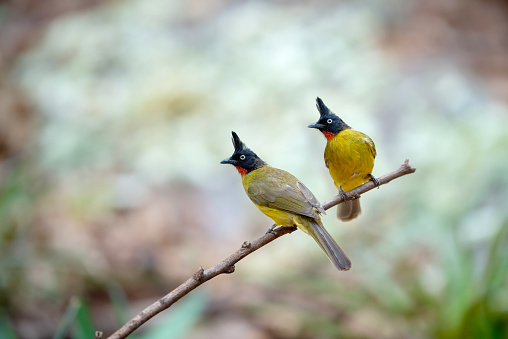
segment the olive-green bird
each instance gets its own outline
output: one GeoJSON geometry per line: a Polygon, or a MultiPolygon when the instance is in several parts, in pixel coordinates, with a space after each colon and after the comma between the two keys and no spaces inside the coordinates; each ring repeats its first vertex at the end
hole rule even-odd
{"type": "Polygon", "coordinates": [[[232,139],[235,150],[231,157],[221,161],[221,164],[233,164],[241,175],[243,186],[248,196],[255,205],[277,225],[289,227],[296,226],[309,235],[316,241],[332,262],[340,270],[349,270],[351,266],[351,261],[324,228],[319,215],[326,212],[310,190],[293,175],[283,170],[272,167],[262,160],[240,140],[236,133],[232,132],[232,139]]]}
{"type": "MultiPolygon", "coordinates": [[[[340,194],[344,199],[347,198],[346,192],[370,180],[372,180],[379,188],[379,182],[372,174],[376,152],[375,144],[370,137],[361,132],[354,130],[330,110],[319,97],[316,100],[316,105],[320,115],[319,120],[315,123],[309,125],[308,128],[315,128],[319,130],[323,133],[327,140],[324,156],[325,164],[340,194]]],[[[359,199],[345,201],[338,208],[338,217],[343,221],[348,221],[357,217],[361,212],[360,202],[359,199]]]]}

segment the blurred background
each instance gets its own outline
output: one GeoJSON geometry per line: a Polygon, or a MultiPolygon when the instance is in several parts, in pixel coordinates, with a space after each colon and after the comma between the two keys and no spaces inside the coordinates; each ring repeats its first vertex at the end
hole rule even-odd
{"type": "Polygon", "coordinates": [[[236,273],[211,280],[134,333],[132,338],[508,338],[508,2],[504,0],[275,1],[79,0],[15,0],[0,2],[0,333],[2,338],[91,338],[96,329],[110,334],[131,317],[191,276],[201,265],[207,269],[238,249],[243,242],[262,236],[272,223],[247,199],[235,168],[218,164],[232,153],[231,130],[235,130],[246,144],[271,165],[291,172],[309,187],[323,203],[337,193],[323,162],[324,136],[305,126],[317,120],[316,95],[353,128],[370,135],[379,150],[373,175],[380,176],[398,168],[406,158],[418,171],[362,196],[362,217],[348,223],[338,222],[332,209],[322,221],[354,263],[351,272],[337,272],[311,238],[299,231],[275,241],[237,264],[236,273]]]}

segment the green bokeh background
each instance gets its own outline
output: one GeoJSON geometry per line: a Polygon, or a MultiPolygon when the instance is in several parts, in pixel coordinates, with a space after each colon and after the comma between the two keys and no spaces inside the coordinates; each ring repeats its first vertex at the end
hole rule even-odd
{"type": "MultiPolygon", "coordinates": [[[[428,31],[406,41],[404,53],[385,42],[387,27],[397,30],[414,9],[415,1],[320,2],[148,1],[110,1],[58,16],[46,25],[35,41],[3,69],[5,87],[18,92],[30,113],[27,135],[0,164],[0,330],[9,338],[92,337],[96,329],[109,334],[125,321],[192,275],[200,265],[210,267],[237,249],[243,242],[261,236],[272,223],[247,200],[235,169],[218,163],[233,152],[229,133],[234,129],[246,144],[271,165],[292,172],[323,202],[337,193],[323,163],[324,137],[306,126],[319,117],[313,103],[317,95],[350,125],[374,139],[378,153],[373,175],[380,176],[399,167],[406,158],[418,170],[362,197],[363,215],[350,223],[339,223],[333,210],[322,221],[354,263],[350,272],[337,272],[312,240],[300,231],[283,237],[239,263],[234,274],[214,279],[150,322],[135,335],[140,338],[508,338],[508,174],[508,98],[494,94],[482,77],[447,52],[407,56],[412,49],[419,51],[428,31]]],[[[15,5],[0,5],[0,22],[15,12],[15,5]]],[[[427,30],[450,34],[450,30],[430,21],[427,30]]],[[[4,125],[2,131],[16,134],[16,126],[4,125]]]]}

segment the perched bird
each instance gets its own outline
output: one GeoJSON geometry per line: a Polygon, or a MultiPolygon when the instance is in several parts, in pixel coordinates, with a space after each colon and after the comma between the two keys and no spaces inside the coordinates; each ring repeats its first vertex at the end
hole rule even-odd
{"type": "MultiPolygon", "coordinates": [[[[315,128],[321,131],[327,139],[327,143],[324,153],[325,164],[342,198],[346,199],[349,197],[344,193],[370,180],[372,180],[379,188],[379,182],[372,174],[376,152],[375,145],[369,136],[361,132],[354,130],[330,110],[319,97],[316,100],[316,106],[321,116],[317,122],[309,125],[308,128],[315,128]]],[[[357,217],[361,212],[360,202],[359,199],[345,201],[341,204],[338,210],[337,217],[343,221],[348,221],[357,217]]]]}
{"type": "Polygon", "coordinates": [[[235,166],[240,174],[245,191],[252,202],[266,215],[272,219],[276,225],[288,227],[296,226],[309,235],[316,241],[334,265],[340,270],[349,270],[351,266],[351,261],[324,228],[319,215],[326,212],[310,190],[294,176],[286,171],[269,166],[241,141],[236,133],[232,131],[232,139],[235,150],[231,157],[223,160],[220,164],[231,164],[235,166]]]}

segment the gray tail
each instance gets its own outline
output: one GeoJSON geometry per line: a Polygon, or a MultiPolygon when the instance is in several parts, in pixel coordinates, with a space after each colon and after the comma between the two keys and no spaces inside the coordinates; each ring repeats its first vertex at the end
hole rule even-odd
{"type": "Polygon", "coordinates": [[[348,200],[344,202],[339,206],[337,210],[337,214],[338,218],[342,221],[349,221],[356,218],[360,215],[361,212],[360,199],[356,199],[354,200],[348,200]]]}
{"type": "Polygon", "coordinates": [[[326,230],[321,224],[313,220],[310,221],[311,229],[308,229],[309,233],[320,246],[337,269],[341,270],[349,270],[351,267],[351,261],[344,252],[326,230]]]}

